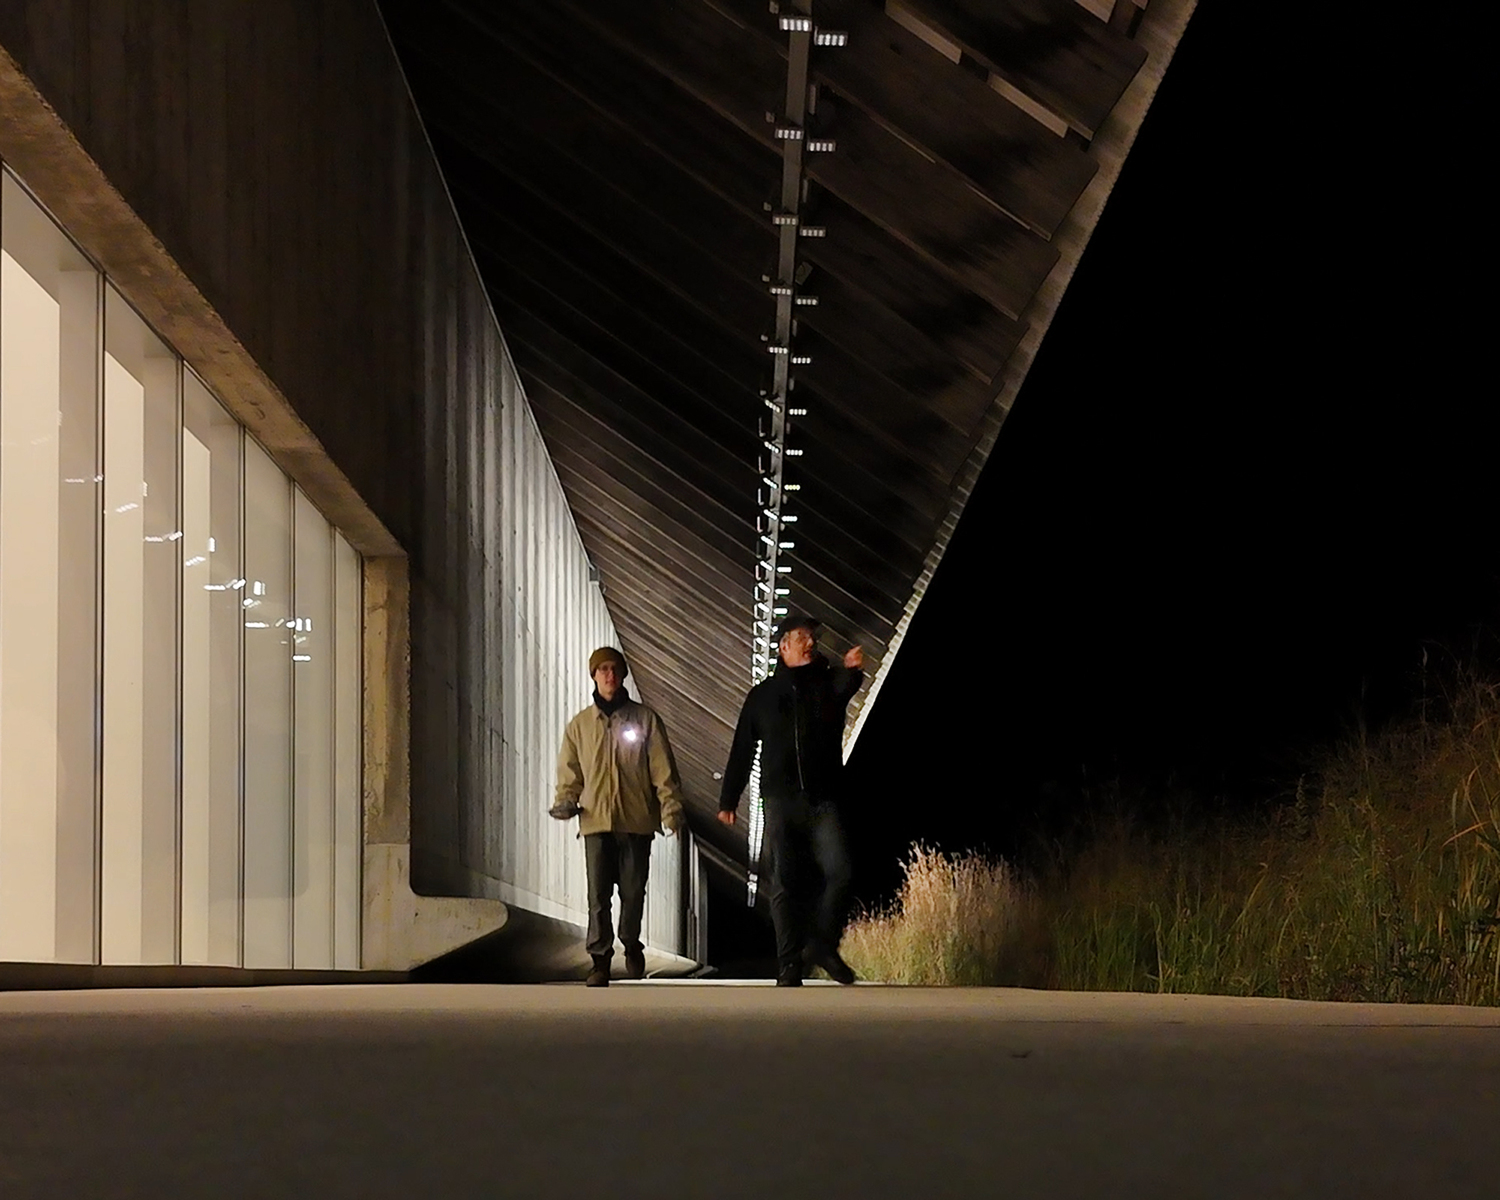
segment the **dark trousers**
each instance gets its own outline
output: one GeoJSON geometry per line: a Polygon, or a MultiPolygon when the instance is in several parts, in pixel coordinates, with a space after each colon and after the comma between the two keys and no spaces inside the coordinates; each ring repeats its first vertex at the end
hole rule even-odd
{"type": "Polygon", "coordinates": [[[601,833],[584,836],[586,861],[589,913],[587,950],[594,958],[612,957],[615,936],[612,924],[611,905],[613,890],[618,887],[621,899],[619,936],[627,952],[643,949],[640,936],[645,903],[652,835],[621,833],[601,833]]]}
{"type": "Polygon", "coordinates": [[[778,962],[783,968],[799,963],[804,946],[810,942],[819,949],[836,950],[842,934],[852,880],[852,867],[838,811],[833,803],[815,803],[803,794],[787,798],[767,798],[765,802],[764,848],[769,857],[768,900],[775,930],[778,962]]]}

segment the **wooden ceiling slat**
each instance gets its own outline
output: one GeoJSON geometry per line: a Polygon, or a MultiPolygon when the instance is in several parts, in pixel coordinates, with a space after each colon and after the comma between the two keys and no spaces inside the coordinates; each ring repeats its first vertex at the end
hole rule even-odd
{"type": "MultiPolygon", "coordinates": [[[[865,0],[817,0],[818,25],[848,32],[847,46],[813,51],[812,76],[823,86],[925,154],[949,166],[1000,207],[1043,237],[1050,238],[1098,168],[1081,149],[1057,137],[970,72],[949,60],[865,0]]],[[[787,41],[763,0],[706,0],[711,6],[733,14],[741,23],[783,49],[787,41]]]]}
{"type": "Polygon", "coordinates": [[[760,406],[757,389],[763,362],[751,339],[735,340],[681,298],[669,292],[577,226],[557,224],[535,236],[529,229],[496,220],[472,237],[476,252],[498,266],[494,288],[534,311],[565,319],[572,341],[643,391],[656,392],[665,385],[667,395],[690,393],[695,399],[694,409],[723,407],[720,397],[736,396],[732,412],[760,406]],[[545,234],[580,242],[579,259],[595,254],[591,277],[571,257],[553,249],[545,234]]]}
{"type": "MultiPolygon", "coordinates": [[[[471,230],[483,230],[494,221],[516,222],[568,259],[573,268],[596,278],[610,259],[620,259],[673,293],[693,310],[686,318],[674,306],[640,305],[661,323],[673,315],[669,330],[700,314],[759,351],[758,332],[767,325],[773,308],[761,275],[771,244],[768,237],[735,272],[721,259],[703,253],[649,211],[614,191],[609,177],[595,175],[554,152],[544,158],[539,143],[513,134],[485,137],[494,147],[492,162],[475,163],[484,176],[469,182],[464,173],[449,172],[455,199],[471,230]],[[570,221],[588,230],[603,248],[574,235],[570,221]],[[507,196],[503,216],[492,197],[502,194],[507,196]],[[549,182],[545,194],[533,183],[538,177],[549,182]],[[517,184],[528,193],[523,199],[513,188],[517,184]]],[[[991,402],[992,388],[906,323],[826,273],[816,281],[829,302],[799,311],[799,322],[833,345],[845,372],[877,377],[873,385],[903,391],[914,405],[937,416],[964,435],[964,445],[991,402]]],[[[721,202],[701,190],[687,212],[721,202]]],[[[449,157],[486,152],[469,142],[451,150],[449,157]]],[[[613,290],[638,289],[627,273],[613,290]]],[[[869,390],[856,379],[848,385],[863,397],[869,390]]],[[[443,143],[450,128],[440,124],[435,139],[443,143]]],[[[704,226],[705,239],[724,225],[704,226]]],[[[477,130],[459,136],[476,140],[484,136],[477,130]]]]}
{"type": "MultiPolygon", "coordinates": [[[[596,511],[597,520],[589,522],[592,533],[590,557],[605,575],[608,596],[629,595],[678,626],[694,629],[696,638],[714,651],[730,657],[749,652],[749,626],[742,620],[743,596],[738,605],[730,606],[719,596],[698,596],[693,590],[693,582],[663,568],[660,557],[654,552],[654,546],[626,536],[617,523],[608,519],[607,509],[596,511]]],[[[575,473],[568,482],[569,494],[592,495],[575,473]]]]}
{"type": "MultiPolygon", "coordinates": [[[[644,529],[658,535],[650,539],[661,570],[696,579],[699,588],[722,599],[731,612],[730,623],[748,618],[754,557],[754,533],[743,543],[742,577],[736,578],[734,565],[666,511],[676,499],[599,445],[595,438],[607,438],[610,431],[601,428],[590,438],[587,413],[573,408],[574,424],[557,424],[557,417],[571,408],[566,399],[530,379],[539,396],[556,401],[533,406],[567,492],[596,505],[601,522],[614,529],[622,545],[641,540],[644,529]]],[[[800,505],[799,534],[805,524],[808,537],[798,544],[796,585],[816,594],[824,609],[839,613],[849,627],[861,629],[871,645],[888,639],[922,563],[910,556],[904,565],[880,558],[880,550],[857,546],[842,527],[824,519],[823,512],[800,505]],[[857,563],[849,565],[852,549],[857,563]]]]}
{"type": "Polygon", "coordinates": [[[608,501],[605,511],[624,537],[648,538],[666,565],[671,563],[684,581],[690,580],[720,607],[733,608],[743,603],[753,576],[754,559],[750,538],[733,547],[737,555],[727,555],[719,544],[705,539],[677,517],[691,517],[691,510],[654,480],[629,466],[626,459],[589,441],[558,417],[563,410],[556,405],[538,422],[560,468],[591,483],[586,499],[608,501]]]}
{"type": "MultiPolygon", "coordinates": [[[[747,547],[742,581],[727,588],[711,588],[694,558],[683,559],[674,545],[659,537],[643,538],[644,530],[676,532],[681,529],[641,494],[653,492],[658,502],[671,503],[671,498],[621,464],[612,474],[610,460],[574,429],[557,429],[553,423],[555,412],[566,405],[537,405],[538,418],[567,492],[587,502],[574,508],[579,520],[597,533],[587,541],[592,556],[603,571],[605,559],[599,536],[612,540],[619,553],[639,557],[644,575],[654,568],[676,583],[695,578],[700,591],[721,596],[731,609],[726,619],[731,628],[748,622],[753,559],[747,547]],[[743,616],[732,610],[743,606],[743,616]]],[[[820,514],[808,511],[799,526],[806,524],[809,539],[822,534],[838,549],[823,555],[811,540],[799,545],[793,593],[872,647],[882,647],[892,632],[921,563],[912,563],[904,574],[867,554],[859,568],[849,568],[838,559],[848,555],[851,544],[841,529],[819,520],[820,514]],[[884,588],[875,584],[876,577],[888,579],[884,588]],[[832,571],[818,569],[819,564],[835,566],[832,571]]],[[[679,534],[682,545],[690,549],[694,536],[679,534]]]]}
{"type": "MultiPolygon", "coordinates": [[[[642,512],[640,500],[629,496],[626,503],[598,504],[597,500],[574,506],[586,544],[604,576],[612,609],[631,602],[641,586],[638,580],[625,588],[618,580],[618,555],[641,557],[642,572],[671,570],[664,562],[664,548],[659,540],[650,538],[652,559],[646,559],[641,529],[628,527],[633,516],[642,512]],[[618,507],[621,517],[611,519],[607,513],[618,507]]],[[[872,596],[855,597],[804,561],[794,576],[794,594],[798,602],[822,615],[833,629],[841,629],[870,647],[872,665],[877,664],[903,605],[900,596],[881,595],[872,609],[872,596]]],[[[527,379],[528,391],[538,399],[534,406],[566,486],[575,494],[580,490],[571,464],[582,438],[569,436],[566,446],[549,429],[549,417],[571,403],[561,396],[551,395],[536,379],[527,379]]],[[[588,462],[589,482],[602,490],[617,482],[603,477],[603,459],[588,462]]],[[[809,514],[809,538],[818,527],[817,514],[809,514]]],[[[855,574],[852,585],[863,589],[868,583],[855,574]]],[[[743,589],[747,598],[750,573],[746,568],[743,589]]],[[[600,436],[611,436],[608,427],[600,426],[600,436]]],[[[699,590],[707,590],[703,578],[698,579],[699,590]]],[[[735,628],[733,618],[720,627],[735,628]]],[[[830,535],[837,541],[841,535],[835,528],[830,535]]],[[[579,419],[588,420],[588,415],[579,409],[579,419]]],[[[805,556],[813,547],[803,549],[805,556]]]]}
{"type": "Polygon", "coordinates": [[[881,612],[898,613],[909,595],[924,558],[912,555],[896,556],[894,548],[866,547],[853,542],[840,527],[830,521],[814,506],[803,503],[799,493],[787,506],[787,511],[798,517],[794,529],[788,529],[786,539],[794,542],[795,550],[784,557],[798,570],[815,569],[830,580],[842,580],[848,593],[881,612]]]}
{"type": "MultiPolygon", "coordinates": [[[[611,465],[611,452],[596,445],[580,422],[557,421],[569,406],[532,379],[531,384],[557,402],[538,407],[539,418],[569,495],[582,491],[578,499],[622,510],[621,537],[639,536],[642,528],[650,529],[661,552],[700,577],[699,587],[714,591],[736,610],[748,608],[754,541],[753,533],[741,546],[743,561],[733,564],[745,573],[741,579],[716,550],[652,501],[652,497],[670,504],[676,497],[657,491],[651,481],[622,465],[602,478],[611,465]],[[587,487],[574,486],[575,473],[589,479],[587,487]],[[695,556],[713,554],[706,560],[695,556]]],[[[868,542],[856,541],[843,521],[832,519],[822,507],[804,505],[798,498],[799,530],[805,526],[808,535],[799,543],[799,561],[829,581],[823,590],[835,589],[848,599],[842,610],[853,614],[855,605],[874,603],[863,590],[844,591],[833,579],[859,579],[881,591],[874,612],[898,613],[925,557],[891,538],[868,542]]],[[[876,636],[887,637],[894,625],[894,618],[864,625],[876,636]]]]}
{"type": "MultiPolygon", "coordinates": [[[[529,307],[497,292],[493,299],[520,367],[541,374],[559,395],[587,394],[589,410],[605,415],[610,426],[712,502],[752,517],[759,441],[753,435],[763,405],[759,398],[732,435],[744,451],[735,458],[721,444],[699,438],[696,425],[683,429],[681,396],[673,395],[668,407],[580,349],[579,343],[551,326],[560,322],[549,312],[546,323],[537,317],[538,298],[530,298],[529,307]]],[[[856,505],[876,522],[918,538],[940,520],[948,502],[947,485],[930,475],[907,469],[908,460],[898,452],[878,453],[880,446],[865,443],[861,429],[848,420],[837,405],[818,402],[818,393],[810,389],[810,416],[799,419],[799,444],[806,449],[805,463],[840,496],[844,507],[856,505]],[[859,450],[859,460],[846,457],[849,447],[859,450]]]]}
{"type": "Polygon", "coordinates": [[[624,507],[619,494],[625,486],[613,478],[601,478],[592,462],[580,464],[572,451],[561,451],[556,462],[568,498],[602,505],[590,515],[591,527],[600,532],[590,545],[590,558],[602,573],[611,595],[623,587],[645,586],[647,577],[661,580],[660,587],[698,593],[695,611],[699,619],[710,624],[726,639],[731,639],[742,623],[741,616],[751,584],[749,568],[735,597],[709,581],[706,568],[685,555],[682,543],[669,542],[654,530],[633,521],[634,512],[624,507]],[[633,554],[651,567],[639,577],[616,578],[610,571],[629,567],[610,546],[633,549],[633,554]],[[608,557],[595,560],[596,552],[603,553],[608,557]]]}
{"type": "MultiPolygon", "coordinates": [[[[1055,247],[980,198],[956,173],[926,157],[851,106],[839,117],[837,154],[806,156],[806,176],[835,194],[923,256],[940,271],[1017,319],[1059,257],[1055,247]]],[[[702,4],[675,0],[634,0],[629,6],[602,6],[563,0],[568,10],[665,75],[770,149],[776,146],[774,127],[764,117],[779,110],[785,87],[785,65],[779,54],[757,35],[702,4]],[[735,70],[726,73],[722,64],[733,62],[735,70]]],[[[816,205],[805,221],[817,221],[816,205]]]]}
{"type": "Polygon", "coordinates": [[[799,384],[793,394],[793,403],[800,403],[806,394],[808,415],[797,418],[792,439],[793,446],[805,450],[805,457],[796,466],[797,481],[804,482],[809,475],[819,476],[832,488],[840,489],[873,516],[892,525],[903,520],[905,515],[896,510],[896,502],[909,508],[923,523],[940,521],[949,494],[948,483],[929,473],[903,472],[906,456],[886,451],[883,446],[862,444],[862,427],[849,419],[840,405],[822,402],[824,398],[811,384],[799,384]],[[849,452],[858,452],[857,473],[846,470],[849,452]]]}
{"type": "Polygon", "coordinates": [[[982,65],[1063,118],[1087,138],[1093,137],[1145,60],[1145,49],[1105,24],[1072,0],[1009,0],[1001,5],[988,0],[900,0],[903,6],[951,40],[982,65]]]}
{"type": "Polygon", "coordinates": [[[799,317],[795,349],[813,360],[795,370],[800,387],[804,385],[838,402],[856,418],[878,429],[883,439],[901,448],[914,463],[924,463],[947,484],[961,467],[976,430],[992,401],[988,387],[967,387],[961,397],[936,397],[906,390],[886,375],[872,369],[799,317]],[[916,444],[924,446],[924,453],[916,452],[916,444]]]}
{"type": "MultiPolygon", "coordinates": [[[[501,264],[496,286],[535,309],[539,288],[588,320],[595,334],[580,342],[580,348],[598,358],[608,355],[622,373],[649,391],[639,373],[629,371],[626,362],[647,367],[650,375],[666,372],[706,401],[735,383],[746,389],[770,380],[768,346],[749,329],[733,333],[616,252],[612,247],[536,200],[511,206],[529,222],[525,229],[490,215],[483,234],[471,234],[477,251],[501,264]],[[629,346],[628,360],[611,351],[614,341],[629,346]]],[[[814,335],[798,343],[813,355],[813,365],[797,369],[800,381],[827,402],[838,405],[869,441],[883,446],[885,459],[896,458],[902,473],[926,472],[946,486],[960,468],[972,442],[972,431],[988,404],[969,414],[970,428],[961,431],[890,380],[814,335]]]]}
{"type": "Polygon", "coordinates": [[[732,438],[716,442],[704,436],[699,426],[670,413],[680,400],[680,393],[658,384],[650,393],[616,370],[613,363],[582,352],[582,343],[570,336],[567,311],[540,310],[547,297],[527,295],[524,304],[511,295],[496,294],[494,300],[519,366],[543,377],[560,394],[591,396],[590,408],[598,412],[592,397],[617,397],[607,422],[637,448],[652,448],[650,456],[685,485],[729,514],[743,514],[744,499],[755,478],[755,411],[748,412],[732,438]]]}
{"type": "MultiPolygon", "coordinates": [[[[839,530],[842,538],[867,552],[894,556],[898,562],[914,564],[926,556],[920,533],[903,534],[896,531],[897,523],[914,531],[925,529],[930,540],[932,528],[903,506],[888,514],[886,522],[854,506],[838,488],[848,475],[844,465],[831,478],[820,472],[815,476],[803,471],[806,502],[799,496],[799,508],[811,503],[826,523],[839,530]]],[[[536,407],[553,411],[568,427],[568,437],[589,437],[610,447],[617,447],[619,430],[602,418],[598,402],[582,403],[545,382],[528,366],[521,371],[536,407]]],[[[744,537],[746,548],[753,544],[753,519],[756,513],[755,494],[757,482],[753,476],[747,478],[740,515],[729,532],[744,537]]],[[[631,441],[627,461],[641,456],[647,465],[656,465],[656,460],[650,457],[650,449],[631,441]]],[[[812,461],[822,466],[824,448],[818,445],[812,461]]],[[[702,516],[701,508],[691,511],[702,516]]]]}
{"type": "MultiPolygon", "coordinates": [[[[548,5],[479,5],[445,0],[440,11],[457,17],[462,28],[491,48],[507,47],[589,106],[600,120],[615,124],[675,168],[757,223],[769,220],[762,203],[770,198],[780,171],[780,158],[756,141],[737,135],[733,126],[658,74],[623,57],[548,5]]],[[[934,268],[930,262],[858,214],[831,197],[824,201],[825,224],[835,221],[858,248],[813,238],[802,248],[804,259],[885,307],[988,380],[999,371],[1026,328],[934,268]]],[[[666,214],[692,213],[693,206],[662,192],[658,207],[666,214]]],[[[585,123],[556,134],[560,146],[585,136],[585,123]]],[[[739,223],[724,221],[720,240],[744,237],[739,223]]],[[[481,80],[497,76],[494,61],[475,71],[481,80]]],[[[507,63],[497,93],[515,95],[505,88],[507,63]]],[[[571,107],[560,103],[552,107],[573,117],[571,107]]],[[[453,107],[433,100],[426,109],[453,107]]],[[[758,245],[762,234],[751,231],[758,245]]]]}
{"type": "MultiPolygon", "coordinates": [[[[977,367],[958,358],[864,292],[827,270],[813,272],[804,288],[821,301],[799,318],[808,326],[883,371],[909,391],[921,395],[946,412],[967,410],[974,395],[991,395],[994,370],[986,374],[977,367]]],[[[992,348],[1008,356],[1015,342],[992,348]]],[[[1023,327],[1013,326],[1017,342],[1023,327]]],[[[953,417],[955,424],[961,424],[962,417],[953,417]]]]}

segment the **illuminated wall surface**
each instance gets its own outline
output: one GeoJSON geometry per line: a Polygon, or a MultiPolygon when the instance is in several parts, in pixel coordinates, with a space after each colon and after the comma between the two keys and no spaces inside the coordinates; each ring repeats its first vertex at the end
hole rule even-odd
{"type": "MultiPolygon", "coordinates": [[[[576,839],[577,823],[560,824],[546,815],[555,787],[556,760],[567,720],[592,701],[588,659],[595,647],[620,643],[583,549],[566,498],[511,361],[497,338],[476,373],[490,381],[472,411],[455,415],[427,465],[431,478],[447,478],[462,511],[480,514],[472,547],[433,533],[426,544],[442,548],[428,569],[464,581],[453,592],[470,594],[449,625],[419,580],[413,589],[413,883],[419,892],[486,896],[573,924],[587,924],[584,850],[576,839]],[[456,675],[456,688],[445,683],[449,670],[456,675]]],[[[643,937],[654,948],[682,952],[682,841],[660,837],[654,843],[643,937]]]]}
{"type": "Polygon", "coordinates": [[[0,195],[0,960],[119,964],[212,964],[258,968],[358,968],[361,890],[360,686],[361,564],[355,552],[7,172],[0,195]]]}
{"type": "MultiPolygon", "coordinates": [[[[588,563],[562,489],[507,355],[499,367],[498,428],[474,434],[494,440],[482,457],[496,462],[496,542],[483,557],[499,604],[474,607],[492,627],[475,637],[475,645],[489,646],[498,656],[477,681],[490,717],[489,803],[469,806],[467,860],[481,865],[477,891],[543,914],[586,925],[588,906],[582,844],[574,838],[577,822],[560,825],[545,813],[556,783],[556,756],[568,718],[592,700],[587,656],[599,645],[620,645],[597,585],[589,581],[588,563]]],[[[661,950],[682,951],[681,840],[657,837],[652,850],[643,939],[661,950]]]]}

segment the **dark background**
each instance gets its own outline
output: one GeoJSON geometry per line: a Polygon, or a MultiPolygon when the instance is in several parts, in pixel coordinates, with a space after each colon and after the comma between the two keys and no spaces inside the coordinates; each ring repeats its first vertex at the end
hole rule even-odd
{"type": "MultiPolygon", "coordinates": [[[[1203,4],[1193,18],[1080,266],[850,760],[850,831],[862,903],[885,901],[899,882],[899,859],[912,841],[1025,856],[1028,841],[1117,796],[1136,804],[1169,795],[1213,813],[1275,800],[1334,738],[1402,713],[1453,657],[1486,657],[1486,625],[1500,610],[1493,499],[1492,385],[1470,371],[1480,318],[1453,289],[1464,268],[1438,225],[1422,215],[1447,210],[1433,115],[1379,84],[1377,47],[1352,43],[1347,22],[1320,29],[1302,17],[1282,45],[1257,34],[1230,5],[1203,4]]],[[[752,933],[719,903],[713,919],[726,950],[752,933]]]]}

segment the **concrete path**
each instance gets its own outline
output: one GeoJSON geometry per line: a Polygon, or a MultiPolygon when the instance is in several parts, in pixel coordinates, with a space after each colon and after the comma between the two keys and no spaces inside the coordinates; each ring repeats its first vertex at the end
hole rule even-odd
{"type": "Polygon", "coordinates": [[[664,1197],[1320,1197],[1500,1197],[1500,1011],[1027,992],[646,983],[593,991],[576,986],[396,986],[0,994],[0,1196],[8,1200],[137,1197],[271,1198],[664,1197]]]}

